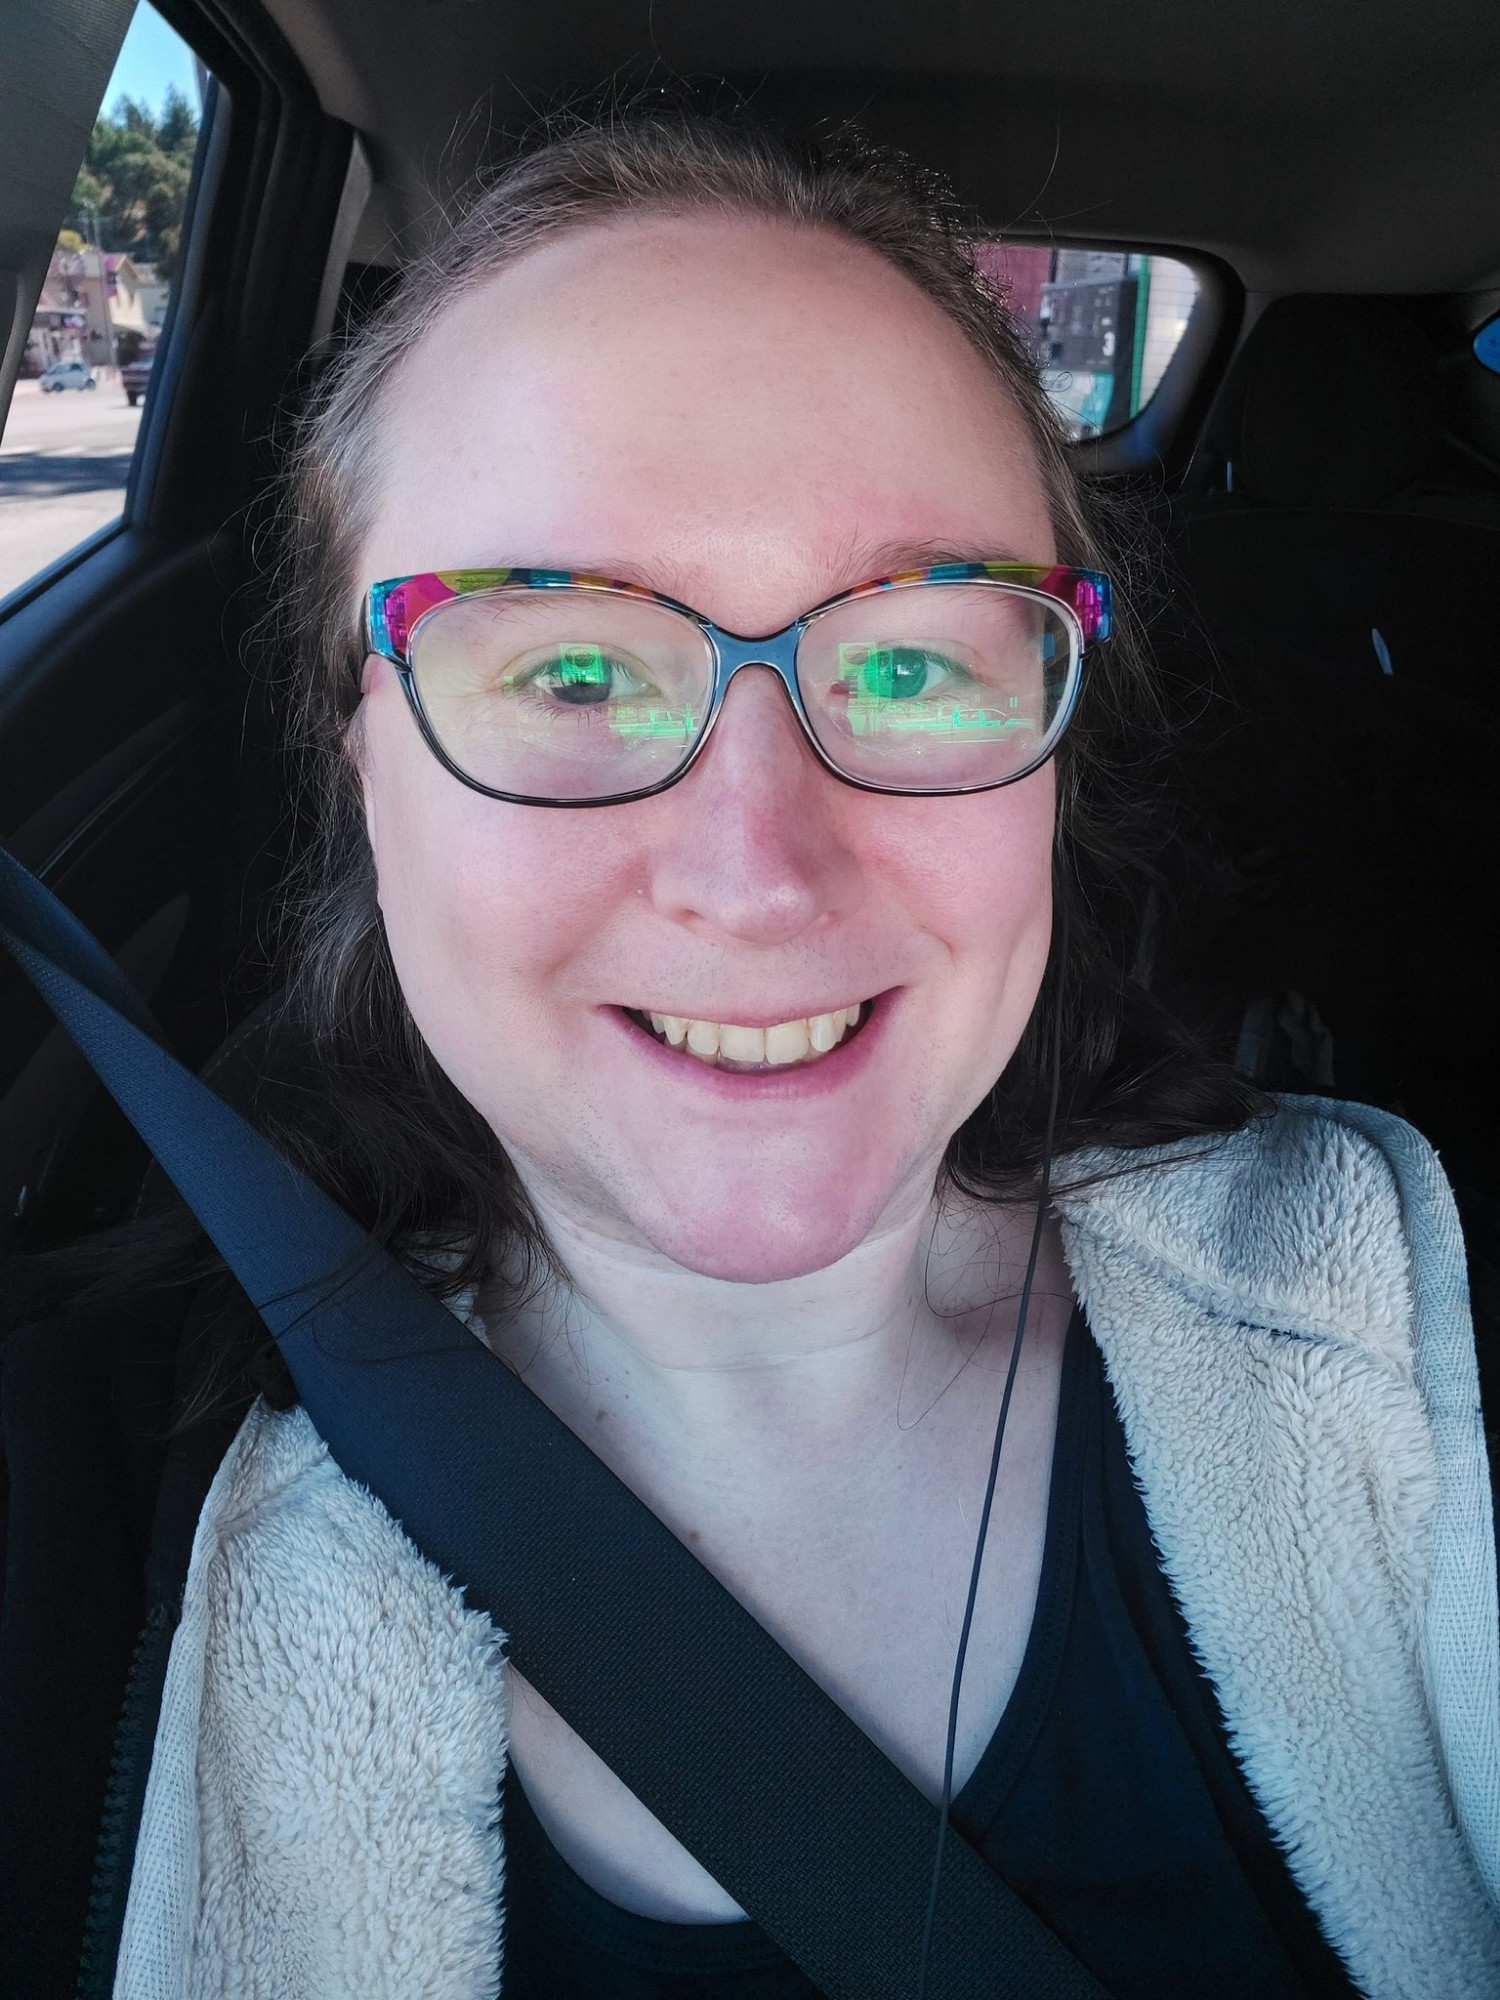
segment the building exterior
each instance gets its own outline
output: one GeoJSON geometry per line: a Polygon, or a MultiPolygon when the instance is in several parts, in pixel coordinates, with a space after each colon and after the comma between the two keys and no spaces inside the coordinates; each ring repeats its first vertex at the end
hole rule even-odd
{"type": "Polygon", "coordinates": [[[157,266],[153,263],[132,259],[139,281],[139,298],[148,338],[154,339],[159,336],[164,324],[170,299],[170,285],[158,276],[157,266]]]}
{"type": "Polygon", "coordinates": [[[1197,297],[1197,284],[1190,268],[1166,256],[1107,248],[1085,249],[993,242],[975,246],[978,266],[1003,293],[1038,355],[1046,388],[1072,437],[1092,437],[1120,428],[1149,403],[1185,333],[1197,297]]]}
{"type": "Polygon", "coordinates": [[[35,377],[59,359],[81,359],[93,367],[112,366],[121,358],[121,347],[138,349],[143,340],[154,338],[165,315],[165,288],[157,281],[154,267],[147,267],[149,280],[127,254],[102,253],[91,245],[72,250],[60,243],[52,255],[28,339],[22,371],[35,377]]]}

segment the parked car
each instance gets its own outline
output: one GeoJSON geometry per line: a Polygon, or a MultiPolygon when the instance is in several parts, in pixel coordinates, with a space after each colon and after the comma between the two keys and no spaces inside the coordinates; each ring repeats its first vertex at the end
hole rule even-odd
{"type": "Polygon", "coordinates": [[[123,365],[121,369],[121,383],[129,405],[134,408],[146,393],[156,350],[155,342],[140,349],[135,359],[123,365]]]}
{"type": "Polygon", "coordinates": [[[93,390],[96,385],[91,369],[85,362],[75,359],[57,361],[40,376],[40,388],[47,393],[59,392],[66,389],[93,390]]]}

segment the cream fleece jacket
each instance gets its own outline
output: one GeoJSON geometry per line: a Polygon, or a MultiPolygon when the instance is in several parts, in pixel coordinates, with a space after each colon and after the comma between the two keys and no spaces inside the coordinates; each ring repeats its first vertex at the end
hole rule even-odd
{"type": "MultiPolygon", "coordinates": [[[[1063,1184],[1105,1174],[1057,1200],[1074,1285],[1104,1356],[1158,1547],[1203,1666],[1218,1690],[1241,1767],[1327,1935],[1371,2000],[1473,2000],[1500,1994],[1500,1638],[1494,1536],[1460,1239],[1448,1187],[1426,1142],[1395,1118],[1361,1107],[1291,1098],[1270,1118],[1225,1139],[1137,1154],[1074,1156],[1063,1184]]],[[[504,1851],[497,1803],[507,1750],[502,1638],[415,1549],[372,1496],[344,1479],[301,1409],[278,1415],[257,1404],[218,1472],[200,1517],[159,1720],[114,1987],[116,2000],[493,2000],[502,1972],[504,1851]]]]}

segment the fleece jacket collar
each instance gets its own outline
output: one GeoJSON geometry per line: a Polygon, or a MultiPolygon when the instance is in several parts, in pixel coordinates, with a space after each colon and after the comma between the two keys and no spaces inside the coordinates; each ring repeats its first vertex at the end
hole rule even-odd
{"type": "MultiPolygon", "coordinates": [[[[1467,2000],[1500,1992],[1500,1639],[1489,1493],[1452,1201],[1429,1149],[1401,1122],[1353,1107],[1297,1099],[1241,1134],[1145,1156],[1102,1154],[1067,1161],[1058,1206],[1075,1286],[1105,1357],[1155,1537],[1200,1660],[1218,1690],[1240,1764],[1313,1908],[1358,1983],[1377,2000],[1467,2000]]],[[[503,1842],[497,1809],[506,1753],[503,1639],[414,1548],[371,1495],[342,1478],[302,1410],[276,1414],[254,1408],[215,1478],[198,1524],[154,1747],[114,1988],[116,2000],[316,2000],[336,1992],[393,2000],[493,2000],[502,1974],[503,1842]]]]}
{"type": "Polygon", "coordinates": [[[1059,1202],[1074,1285],[1105,1358],[1157,1544],[1201,1663],[1216,1686],[1239,1762],[1308,1899],[1357,1982],[1376,1997],[1500,1994],[1500,1937],[1494,1915],[1500,1823],[1500,1646],[1490,1499],[1458,1228],[1449,1191],[1430,1149],[1401,1121],[1361,1107],[1288,1099],[1277,1116],[1218,1144],[1160,1154],[1167,1171],[1119,1173],[1118,1155],[1070,1163],[1114,1177],[1059,1202]]]}

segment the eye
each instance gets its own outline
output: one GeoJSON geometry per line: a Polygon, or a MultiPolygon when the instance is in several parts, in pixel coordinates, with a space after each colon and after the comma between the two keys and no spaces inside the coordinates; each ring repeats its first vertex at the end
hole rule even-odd
{"type": "Polygon", "coordinates": [[[623,660],[595,645],[569,645],[551,649],[542,661],[511,676],[509,686],[540,689],[559,702],[575,706],[594,706],[646,692],[649,686],[623,660]]]}
{"type": "Polygon", "coordinates": [[[946,684],[958,678],[969,678],[960,664],[933,646],[915,644],[874,646],[850,643],[840,647],[840,679],[853,697],[865,700],[902,700],[936,693],[946,684]]]}

